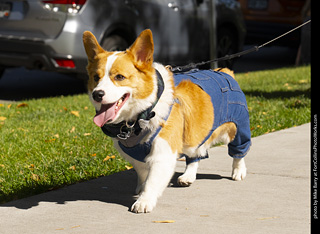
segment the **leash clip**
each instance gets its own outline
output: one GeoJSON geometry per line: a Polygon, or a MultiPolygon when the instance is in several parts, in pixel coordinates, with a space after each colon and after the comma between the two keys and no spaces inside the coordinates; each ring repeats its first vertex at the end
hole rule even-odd
{"type": "Polygon", "coordinates": [[[127,122],[121,126],[120,131],[119,135],[118,133],[117,136],[118,138],[122,140],[127,140],[131,135],[133,131],[134,126],[136,122],[135,120],[134,123],[130,125],[128,122],[127,122]]]}

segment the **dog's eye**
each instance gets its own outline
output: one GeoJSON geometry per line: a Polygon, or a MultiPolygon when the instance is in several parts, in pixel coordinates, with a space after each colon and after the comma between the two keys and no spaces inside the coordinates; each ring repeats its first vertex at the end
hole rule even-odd
{"type": "Polygon", "coordinates": [[[125,79],[125,77],[123,75],[119,74],[117,75],[116,75],[114,79],[117,81],[121,81],[125,79]]]}
{"type": "Polygon", "coordinates": [[[101,79],[100,78],[97,74],[95,75],[94,76],[94,81],[97,82],[101,79]]]}

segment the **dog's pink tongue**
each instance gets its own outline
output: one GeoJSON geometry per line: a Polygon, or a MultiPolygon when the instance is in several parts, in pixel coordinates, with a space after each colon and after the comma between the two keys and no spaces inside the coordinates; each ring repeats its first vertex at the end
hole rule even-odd
{"type": "Polygon", "coordinates": [[[112,104],[103,105],[102,103],[100,111],[98,111],[93,120],[96,125],[100,127],[101,127],[107,122],[115,117],[116,113],[115,111],[116,103],[114,103],[112,104]]]}

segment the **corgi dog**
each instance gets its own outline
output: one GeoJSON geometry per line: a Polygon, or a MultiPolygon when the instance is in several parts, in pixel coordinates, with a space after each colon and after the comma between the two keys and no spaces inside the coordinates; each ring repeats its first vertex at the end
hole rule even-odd
{"type": "Polygon", "coordinates": [[[178,184],[182,186],[190,186],[196,179],[199,160],[208,157],[207,150],[219,141],[229,145],[229,155],[233,157],[232,172],[232,179],[237,181],[242,180],[246,177],[246,168],[244,158],[251,145],[249,117],[246,101],[243,93],[234,78],[233,72],[228,69],[212,70],[193,70],[185,73],[173,74],[169,67],[153,62],[154,45],[152,31],[148,29],[143,31],[127,51],[118,51],[112,52],[106,51],[101,47],[92,33],[88,31],[83,33],[83,41],[88,60],[87,72],[89,76],[88,87],[89,97],[97,112],[93,119],[95,124],[101,128],[103,132],[113,139],[114,145],[123,157],[131,163],[138,175],[138,181],[136,191],[139,196],[131,208],[131,212],[144,213],[151,212],[155,207],[158,199],[168,185],[174,173],[177,158],[185,155],[187,164],[184,174],[178,178],[178,184]]]}

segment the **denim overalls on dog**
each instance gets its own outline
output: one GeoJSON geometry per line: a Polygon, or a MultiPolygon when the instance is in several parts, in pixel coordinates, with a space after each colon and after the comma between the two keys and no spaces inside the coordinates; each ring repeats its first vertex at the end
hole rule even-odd
{"type": "MultiPolygon", "coordinates": [[[[211,130],[198,147],[205,143],[212,134],[213,131],[221,125],[227,122],[234,122],[237,127],[237,132],[233,141],[228,144],[228,152],[231,157],[238,158],[244,157],[247,153],[251,144],[251,139],[249,117],[245,96],[241,90],[237,82],[229,75],[225,73],[209,70],[194,70],[184,73],[174,74],[175,87],[183,80],[190,80],[210,95],[214,110],[214,123],[211,130]]],[[[107,135],[116,138],[121,149],[127,154],[138,161],[145,162],[145,159],[151,151],[152,143],[155,138],[163,127],[159,127],[147,142],[139,144],[143,137],[147,135],[150,131],[141,129],[137,121],[131,128],[129,137],[125,138],[125,139],[120,136],[121,130],[125,125],[125,123],[121,123],[116,125],[104,125],[101,130],[107,135]]],[[[180,156],[185,156],[187,164],[195,162],[208,157],[208,155],[195,157],[191,158],[184,154],[180,156]]],[[[163,90],[163,81],[160,74],[157,71],[158,81],[158,99],[159,99],[163,90]]],[[[150,109],[147,114],[152,116],[152,111],[150,109]]],[[[167,117],[165,120],[169,117],[170,111],[167,117]]],[[[171,112],[172,105],[170,109],[171,112]]]]}
{"type": "MultiPolygon", "coordinates": [[[[177,86],[182,80],[190,80],[196,84],[208,94],[210,95],[214,110],[214,123],[212,128],[207,136],[199,146],[201,146],[212,134],[215,129],[227,122],[232,122],[236,124],[237,128],[237,132],[233,141],[228,144],[228,154],[234,158],[241,158],[246,155],[251,145],[251,138],[249,116],[247,105],[244,93],[243,93],[235,79],[226,73],[210,70],[193,70],[186,73],[177,74],[174,76],[175,86],[177,86]]],[[[190,158],[186,155],[187,164],[194,162],[207,157],[207,156],[196,158],[190,158]]]]}

